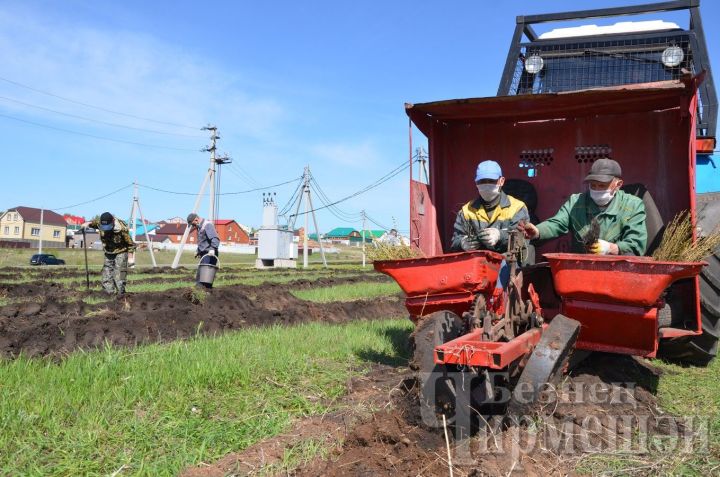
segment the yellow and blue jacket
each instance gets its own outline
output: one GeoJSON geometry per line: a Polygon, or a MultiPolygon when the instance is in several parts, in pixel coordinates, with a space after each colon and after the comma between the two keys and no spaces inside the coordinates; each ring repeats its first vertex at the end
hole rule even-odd
{"type": "Polygon", "coordinates": [[[479,197],[465,204],[457,215],[451,245],[451,251],[462,251],[461,242],[464,237],[468,236],[476,238],[484,228],[496,228],[500,230],[500,237],[498,243],[490,250],[504,254],[507,250],[509,231],[515,229],[520,221],[530,222],[529,214],[526,205],[520,200],[508,195],[501,191],[499,203],[493,210],[485,210],[484,201],[479,197]]]}

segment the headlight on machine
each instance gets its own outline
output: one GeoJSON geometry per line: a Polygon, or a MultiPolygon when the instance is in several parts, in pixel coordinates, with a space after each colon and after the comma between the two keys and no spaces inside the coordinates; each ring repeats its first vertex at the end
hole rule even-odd
{"type": "Polygon", "coordinates": [[[525,59],[524,67],[527,72],[531,74],[535,74],[541,71],[544,66],[544,60],[538,54],[534,54],[525,59]]]}
{"type": "Polygon", "coordinates": [[[678,46],[670,46],[662,52],[661,60],[663,64],[667,67],[672,68],[679,66],[682,62],[684,58],[684,54],[683,49],[678,46]]]}

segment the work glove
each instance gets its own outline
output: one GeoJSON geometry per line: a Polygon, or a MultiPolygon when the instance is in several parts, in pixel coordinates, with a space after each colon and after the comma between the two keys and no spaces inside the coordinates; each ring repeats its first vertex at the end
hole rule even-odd
{"type": "Polygon", "coordinates": [[[610,242],[600,239],[589,247],[589,252],[595,254],[606,255],[610,253],[612,244],[610,242]]]}
{"type": "Polygon", "coordinates": [[[213,256],[215,256],[215,251],[214,249],[210,249],[208,252],[208,255],[213,256]]]}
{"type": "Polygon", "coordinates": [[[479,235],[479,239],[486,247],[491,248],[495,246],[498,242],[500,237],[500,230],[496,228],[489,227],[482,230],[479,235]]]}
{"type": "Polygon", "coordinates": [[[460,245],[463,251],[469,251],[478,250],[480,247],[480,243],[475,237],[466,236],[461,239],[460,245]]]}

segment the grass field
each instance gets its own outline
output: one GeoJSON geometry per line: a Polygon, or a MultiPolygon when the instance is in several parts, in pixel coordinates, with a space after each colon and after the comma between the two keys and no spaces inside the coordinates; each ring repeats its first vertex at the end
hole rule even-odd
{"type": "Polygon", "coordinates": [[[345,284],[326,287],[321,287],[304,290],[295,290],[290,292],[296,297],[305,300],[323,303],[337,301],[352,301],[396,294],[401,292],[400,287],[394,282],[387,283],[367,282],[361,282],[357,283],[345,284]]]}
{"type": "MultiPolygon", "coordinates": [[[[8,249],[0,248],[0,268],[7,267],[29,266],[30,258],[38,249],[8,249]]],[[[84,251],[80,249],[44,249],[42,253],[48,253],[66,261],[67,268],[76,267],[84,267],[84,251]]],[[[337,264],[361,261],[361,251],[356,247],[339,247],[339,253],[327,254],[328,263],[337,264]]],[[[244,265],[249,267],[254,266],[256,255],[224,253],[221,249],[221,265],[244,265]]],[[[170,266],[174,259],[175,251],[155,251],[155,258],[158,266],[170,266]]],[[[101,268],[103,261],[103,252],[99,250],[88,250],[88,263],[91,268],[101,268]]],[[[136,262],[139,267],[146,267],[152,265],[150,253],[146,250],[136,252],[136,262]]],[[[194,258],[194,248],[183,253],[180,261],[180,265],[196,265],[198,260],[194,258]]],[[[322,265],[322,259],[319,253],[309,255],[309,262],[315,266],[322,265]]],[[[298,263],[302,265],[302,255],[298,259],[298,263]]]]}
{"type": "Polygon", "coordinates": [[[132,350],[110,348],[95,352],[78,352],[59,363],[44,359],[18,359],[0,363],[0,421],[3,431],[0,435],[0,475],[109,475],[117,471],[122,475],[172,476],[185,466],[215,459],[278,433],[286,428],[293,418],[326,412],[333,400],[344,392],[348,377],[367,366],[363,356],[382,356],[400,363],[407,361],[407,350],[396,345],[405,341],[412,325],[408,320],[386,320],[337,326],[317,324],[243,331],[214,338],[199,338],[186,342],[146,346],[132,350]]]}

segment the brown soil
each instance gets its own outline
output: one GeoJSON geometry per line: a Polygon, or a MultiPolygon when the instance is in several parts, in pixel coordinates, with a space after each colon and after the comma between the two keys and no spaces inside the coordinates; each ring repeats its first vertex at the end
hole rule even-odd
{"type": "MultiPolygon", "coordinates": [[[[466,441],[469,459],[464,460],[452,435],[452,425],[448,430],[453,459],[454,474],[458,476],[557,475],[576,475],[576,466],[584,459],[602,452],[615,453],[603,439],[613,435],[621,439],[634,435],[638,421],[647,421],[647,433],[654,435],[670,434],[674,425],[682,431],[682,422],[666,415],[663,425],[655,424],[654,417],[663,413],[658,409],[655,394],[658,372],[643,360],[617,355],[593,354],[567,377],[565,384],[571,395],[561,394],[556,404],[546,406],[533,416],[533,431],[526,424],[498,426],[491,432],[483,431],[466,441]],[[592,404],[581,389],[609,389],[611,384],[632,382],[636,386],[618,403],[608,397],[592,404]],[[589,417],[597,418],[601,426],[589,433],[591,444],[598,447],[588,450],[578,437],[582,435],[582,422],[589,417]],[[557,442],[547,441],[542,433],[559,429],[557,442]],[[511,451],[514,441],[527,446],[516,453],[511,451]],[[538,445],[528,447],[531,437],[538,445]]],[[[315,460],[289,474],[303,476],[392,476],[403,475],[448,476],[447,452],[443,430],[426,428],[420,417],[415,381],[409,368],[398,368],[395,373],[383,366],[365,379],[357,379],[352,382],[341,411],[321,417],[313,417],[296,422],[289,433],[256,444],[240,453],[231,454],[213,464],[202,465],[185,471],[184,476],[252,475],[266,472],[268,467],[281,461],[285,450],[305,440],[323,440],[331,452],[331,458],[315,460]],[[371,414],[356,411],[358,402],[371,402],[378,412],[371,414]]],[[[658,455],[635,454],[635,459],[658,460],[658,455]]]]}
{"type": "Polygon", "coordinates": [[[371,419],[373,412],[385,406],[394,395],[404,396],[412,386],[414,381],[408,368],[395,368],[385,365],[375,365],[369,374],[352,378],[348,384],[348,393],[337,403],[333,406],[336,410],[323,415],[297,420],[287,432],[249,447],[241,452],[229,454],[213,464],[203,464],[184,470],[180,475],[184,477],[220,477],[230,475],[246,475],[278,465],[282,460],[287,449],[308,440],[321,441],[325,446],[333,447],[346,438],[348,431],[361,422],[366,422],[371,419]]]}
{"type": "Polygon", "coordinates": [[[267,284],[260,286],[236,286],[216,288],[200,303],[191,297],[186,288],[157,293],[130,294],[123,299],[90,306],[80,301],[83,296],[103,296],[97,293],[71,291],[51,282],[0,285],[0,291],[10,296],[28,298],[23,301],[0,308],[0,356],[12,357],[22,353],[29,356],[58,355],[80,348],[92,348],[101,346],[105,343],[122,346],[192,337],[198,333],[211,334],[252,326],[287,325],[313,321],[339,323],[355,320],[405,316],[406,312],[400,298],[390,297],[352,302],[319,304],[303,301],[290,294],[289,290],[365,280],[364,278],[301,280],[287,284],[267,284]]]}

